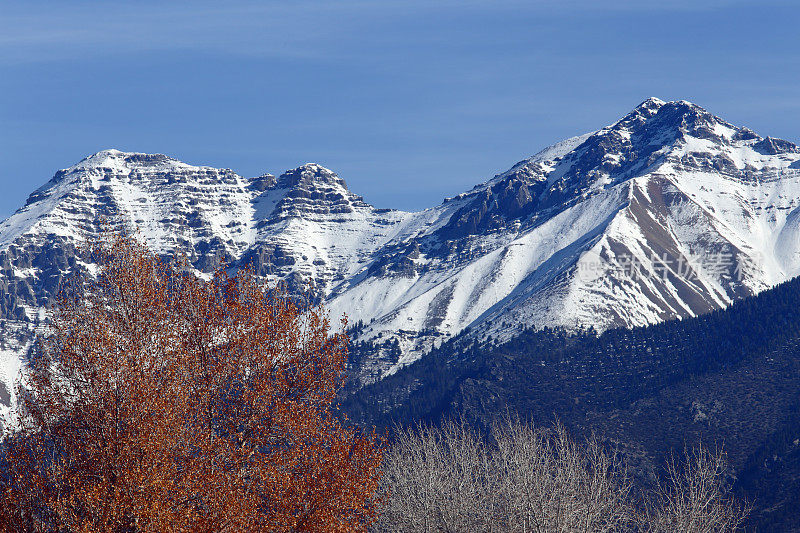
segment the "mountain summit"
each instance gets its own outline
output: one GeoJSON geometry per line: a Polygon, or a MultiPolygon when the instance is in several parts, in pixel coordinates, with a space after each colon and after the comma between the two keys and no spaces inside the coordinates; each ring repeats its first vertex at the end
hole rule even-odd
{"type": "Polygon", "coordinates": [[[104,227],[138,229],[142,238],[157,252],[184,251],[199,273],[210,273],[224,258],[231,267],[250,263],[261,276],[300,288],[312,283],[314,294],[336,316],[346,312],[357,328],[356,341],[371,341],[377,350],[364,359],[364,380],[378,378],[417,358],[434,343],[468,329],[479,338],[508,338],[522,326],[611,327],[642,325],[705,313],[800,274],[800,150],[796,145],[735,126],[689,102],[647,99],[615,123],[594,132],[562,141],[440,205],[415,213],[375,208],[350,191],[337,174],[313,162],[276,176],[242,177],[230,170],[188,165],[166,156],[103,150],[60,172],[28,198],[27,204],[0,225],[0,313],[7,384],[16,370],[34,329],[64,276],[88,267],[78,245],[104,227]]]}

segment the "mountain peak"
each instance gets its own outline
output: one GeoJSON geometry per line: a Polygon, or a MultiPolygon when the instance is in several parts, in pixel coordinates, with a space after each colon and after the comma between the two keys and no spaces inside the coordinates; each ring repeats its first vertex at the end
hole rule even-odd
{"type": "Polygon", "coordinates": [[[137,152],[126,152],[115,149],[104,149],[84,158],[74,165],[64,170],[67,172],[98,169],[106,169],[125,174],[135,167],[162,168],[174,167],[189,168],[193,166],[162,154],[152,154],[137,152]]]}
{"type": "Polygon", "coordinates": [[[331,170],[315,163],[306,163],[294,169],[288,170],[279,177],[277,181],[277,186],[284,188],[314,188],[320,185],[339,187],[347,190],[347,186],[344,180],[331,170]]]}
{"type": "Polygon", "coordinates": [[[133,154],[131,154],[115,149],[104,149],[85,157],[69,169],[88,168],[96,168],[109,166],[111,164],[115,165],[121,163],[125,156],[133,154]]]}
{"type": "Polygon", "coordinates": [[[638,105],[634,110],[656,110],[662,106],[667,103],[667,102],[656,97],[649,97],[638,105]]]}
{"type": "Polygon", "coordinates": [[[312,162],[308,162],[299,166],[294,170],[301,170],[310,172],[323,173],[333,174],[333,171],[317,163],[312,162]]]}
{"type": "Polygon", "coordinates": [[[95,158],[116,157],[122,156],[131,154],[114,148],[110,148],[106,149],[100,150],[99,151],[89,156],[85,157],[82,161],[93,159],[95,158]]]}
{"type": "MultiPolygon", "coordinates": [[[[688,116],[699,117],[709,120],[716,117],[700,106],[687,100],[665,101],[655,97],[650,97],[637,106],[617,123],[625,125],[633,121],[638,121],[650,119],[658,115],[668,115],[672,117],[681,117],[681,119],[688,116]]],[[[721,122],[721,118],[716,120],[721,122]]]]}

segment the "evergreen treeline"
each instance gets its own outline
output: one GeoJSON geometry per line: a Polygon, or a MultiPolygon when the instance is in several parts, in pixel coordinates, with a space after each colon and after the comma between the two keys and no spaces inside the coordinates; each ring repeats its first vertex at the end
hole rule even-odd
{"type": "MultiPolygon", "coordinates": [[[[594,331],[569,332],[548,327],[522,330],[518,336],[502,344],[478,344],[467,332],[444,343],[425,357],[384,380],[366,387],[343,403],[343,408],[356,420],[375,423],[380,427],[437,419],[449,409],[455,389],[466,379],[490,371],[497,359],[510,359],[528,370],[535,369],[540,385],[546,387],[548,382],[558,382],[560,387],[573,388],[582,401],[609,406],[623,407],[638,399],[684,379],[731,367],[747,357],[794,345],[800,336],[800,277],[781,284],[752,298],[738,301],[728,308],[690,319],[676,320],[639,328],[609,330],[598,336],[594,331]]],[[[359,348],[363,351],[374,347],[368,345],[359,348]]]]}

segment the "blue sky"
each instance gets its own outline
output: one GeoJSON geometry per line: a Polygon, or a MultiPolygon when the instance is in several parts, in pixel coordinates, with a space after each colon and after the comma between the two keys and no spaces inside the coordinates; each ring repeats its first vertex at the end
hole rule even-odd
{"type": "Polygon", "coordinates": [[[424,208],[465,190],[559,139],[597,129],[620,117],[648,96],[691,100],[732,122],[800,143],[800,12],[792,2],[569,0],[554,2],[416,0],[252,2],[57,2],[0,0],[0,218],[5,218],[57,170],[103,148],[165,153],[190,163],[232,168],[244,176],[281,172],[312,160],[339,172],[353,190],[378,207],[424,208]]]}

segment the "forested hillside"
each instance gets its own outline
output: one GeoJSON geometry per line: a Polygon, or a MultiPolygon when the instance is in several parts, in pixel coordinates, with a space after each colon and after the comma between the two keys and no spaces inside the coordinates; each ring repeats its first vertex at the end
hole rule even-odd
{"type": "MultiPolygon", "coordinates": [[[[510,410],[543,425],[557,418],[578,434],[596,433],[622,450],[636,467],[640,483],[651,483],[665,457],[699,441],[724,447],[728,453],[737,492],[754,503],[753,522],[781,530],[799,522],[793,496],[800,485],[800,419],[796,416],[800,403],[800,279],[794,279],[754,297],[700,317],[640,328],[610,330],[598,336],[592,331],[570,334],[560,330],[525,330],[509,343],[480,345],[460,337],[446,343],[425,358],[347,399],[342,406],[353,419],[385,429],[422,421],[436,423],[444,417],[462,414],[482,427],[510,410]]],[[[356,346],[356,354],[371,347],[356,346]]]]}

